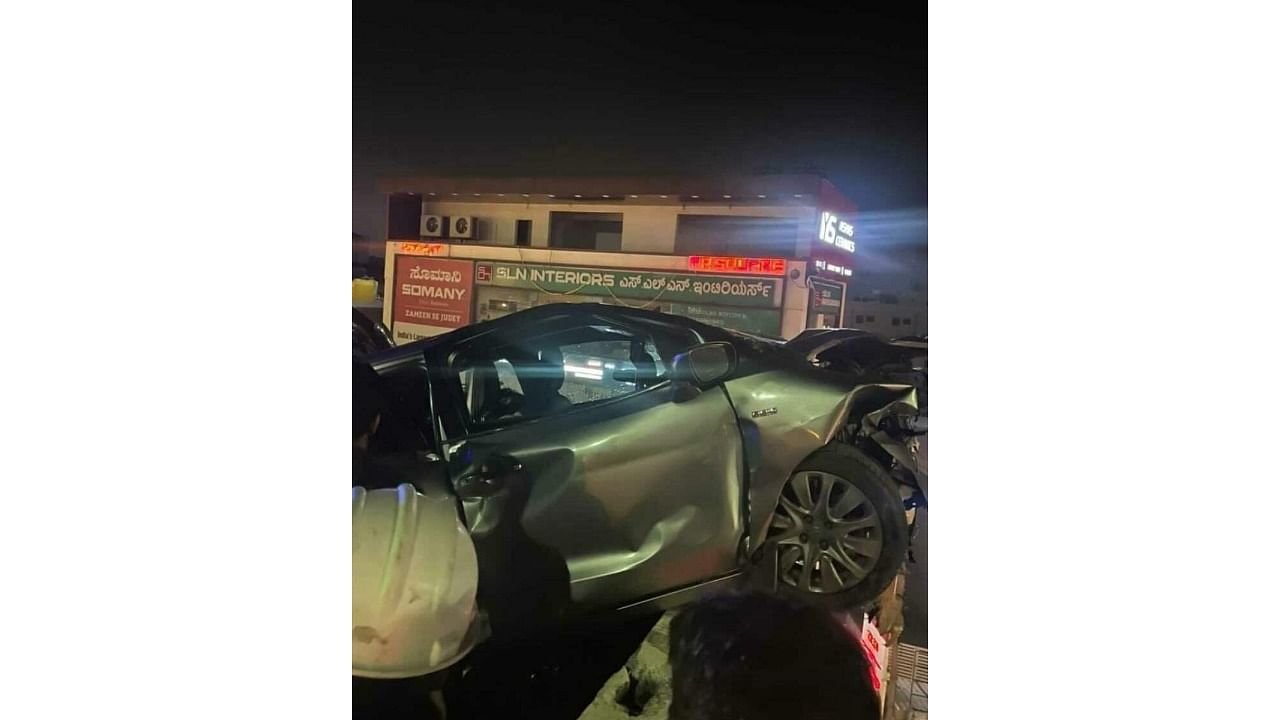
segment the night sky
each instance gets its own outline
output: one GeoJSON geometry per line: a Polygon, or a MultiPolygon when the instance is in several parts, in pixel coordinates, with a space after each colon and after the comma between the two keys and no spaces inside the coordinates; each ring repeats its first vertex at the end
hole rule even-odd
{"type": "Polygon", "coordinates": [[[886,3],[874,11],[813,3],[598,3],[589,5],[473,2],[454,6],[436,4],[354,3],[353,8],[353,230],[371,238],[383,237],[380,199],[372,192],[374,178],[387,173],[483,175],[690,174],[823,172],[871,219],[911,218],[913,242],[924,242],[924,209],[927,205],[927,32],[925,3],[886,3]]]}

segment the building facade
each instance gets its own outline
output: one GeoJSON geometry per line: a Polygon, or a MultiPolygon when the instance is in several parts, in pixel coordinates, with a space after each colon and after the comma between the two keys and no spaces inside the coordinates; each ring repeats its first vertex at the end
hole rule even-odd
{"type": "Polygon", "coordinates": [[[845,314],[844,300],[855,253],[854,206],[823,178],[803,175],[700,178],[397,178],[379,182],[388,202],[384,319],[399,343],[550,302],[605,302],[650,308],[761,335],[788,338],[806,328],[839,326],[845,314]]]}
{"type": "Polygon", "coordinates": [[[926,336],[928,332],[928,314],[927,303],[923,297],[880,294],[861,296],[854,294],[847,301],[845,312],[846,326],[869,331],[885,337],[926,336]]]}

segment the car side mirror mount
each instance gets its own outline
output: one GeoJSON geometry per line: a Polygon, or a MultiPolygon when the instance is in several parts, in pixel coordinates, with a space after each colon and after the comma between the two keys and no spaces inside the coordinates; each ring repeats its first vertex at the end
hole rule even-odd
{"type": "Polygon", "coordinates": [[[677,402],[685,401],[697,396],[702,390],[720,383],[729,377],[736,368],[737,362],[736,352],[732,344],[720,341],[700,344],[676,356],[673,361],[672,376],[677,402]]]}

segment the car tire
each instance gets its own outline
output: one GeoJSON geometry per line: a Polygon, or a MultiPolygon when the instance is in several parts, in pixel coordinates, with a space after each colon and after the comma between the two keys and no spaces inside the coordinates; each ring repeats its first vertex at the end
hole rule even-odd
{"type": "Polygon", "coordinates": [[[905,560],[909,540],[906,514],[898,487],[883,467],[863,453],[847,445],[833,444],[818,450],[797,466],[778,500],[753,576],[777,592],[834,609],[846,610],[869,604],[889,586],[905,560]],[[814,564],[806,574],[806,557],[814,564]]]}

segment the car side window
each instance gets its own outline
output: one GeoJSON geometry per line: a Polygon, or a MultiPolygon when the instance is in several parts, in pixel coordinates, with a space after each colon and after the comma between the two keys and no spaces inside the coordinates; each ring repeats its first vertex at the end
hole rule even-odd
{"type": "Polygon", "coordinates": [[[599,324],[538,334],[536,330],[527,337],[486,341],[467,349],[465,360],[458,364],[458,378],[470,423],[480,427],[496,427],[568,411],[574,408],[627,396],[644,390],[664,381],[669,372],[671,358],[664,358],[650,333],[599,324]]]}
{"type": "Polygon", "coordinates": [[[635,365],[630,359],[630,339],[617,339],[562,345],[560,349],[564,362],[565,381],[561,392],[573,406],[626,395],[635,392],[635,365]]]}
{"type": "Polygon", "coordinates": [[[463,362],[458,378],[468,415],[471,420],[485,422],[505,415],[524,395],[525,390],[521,385],[511,361],[505,358],[485,358],[463,362]]]}

